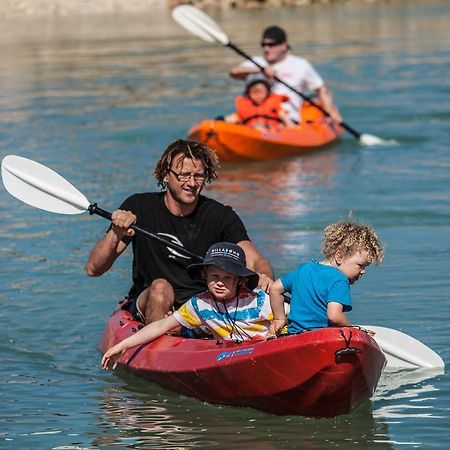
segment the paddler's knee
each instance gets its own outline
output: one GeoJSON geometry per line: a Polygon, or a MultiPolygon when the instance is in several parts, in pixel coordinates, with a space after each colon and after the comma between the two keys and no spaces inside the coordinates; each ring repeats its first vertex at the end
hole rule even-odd
{"type": "Polygon", "coordinates": [[[146,324],[163,318],[172,310],[174,302],[174,290],[170,283],[164,279],[155,279],[150,286],[141,293],[137,301],[137,305],[139,310],[144,313],[146,324]]]}

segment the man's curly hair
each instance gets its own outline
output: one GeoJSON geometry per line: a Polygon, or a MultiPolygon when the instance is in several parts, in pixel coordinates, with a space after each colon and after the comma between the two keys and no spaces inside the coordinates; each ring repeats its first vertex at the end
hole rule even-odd
{"type": "Polygon", "coordinates": [[[205,183],[209,183],[217,177],[217,171],[219,168],[219,161],[215,152],[206,144],[195,141],[179,139],[170,144],[159,159],[154,170],[154,175],[159,186],[164,189],[165,185],[164,179],[169,172],[172,162],[177,155],[182,154],[181,163],[185,158],[201,160],[205,168],[205,183]]]}
{"type": "Polygon", "coordinates": [[[381,242],[373,229],[367,226],[358,224],[352,221],[331,224],[324,229],[324,237],[322,245],[322,252],[326,258],[331,258],[338,250],[343,257],[350,256],[359,251],[367,251],[368,255],[368,259],[370,263],[379,263],[383,260],[384,254],[381,242]]]}

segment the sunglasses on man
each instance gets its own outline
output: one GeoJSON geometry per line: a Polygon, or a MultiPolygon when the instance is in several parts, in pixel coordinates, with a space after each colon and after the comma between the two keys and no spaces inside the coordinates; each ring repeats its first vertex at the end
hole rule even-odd
{"type": "Polygon", "coordinates": [[[272,47],[277,46],[281,44],[281,42],[269,42],[263,41],[260,43],[261,47],[272,47]]]}

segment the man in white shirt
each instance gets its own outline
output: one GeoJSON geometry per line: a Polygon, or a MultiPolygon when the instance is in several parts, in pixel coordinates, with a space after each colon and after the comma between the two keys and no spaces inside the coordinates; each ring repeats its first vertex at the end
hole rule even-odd
{"type": "MultiPolygon", "coordinates": [[[[277,26],[270,26],[263,31],[261,45],[263,52],[263,56],[254,56],[253,59],[264,68],[264,74],[269,78],[277,77],[300,92],[307,90],[316,93],[324,108],[337,123],[342,122],[342,118],[333,101],[332,95],[321,77],[310,63],[305,59],[288,53],[290,47],[287,41],[286,31],[277,26]]],[[[303,99],[296,93],[281,83],[274,80],[272,92],[282,95],[287,95],[291,100],[285,103],[287,112],[292,120],[299,122],[299,113],[303,99]]],[[[231,68],[229,72],[230,76],[234,78],[244,80],[248,75],[260,72],[260,68],[250,61],[246,61],[231,68]]]]}

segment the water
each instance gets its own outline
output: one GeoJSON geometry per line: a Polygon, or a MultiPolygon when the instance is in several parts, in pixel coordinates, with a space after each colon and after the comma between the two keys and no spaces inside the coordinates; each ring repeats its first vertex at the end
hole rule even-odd
{"type": "MultiPolygon", "coordinates": [[[[319,257],[321,231],[327,223],[352,215],[375,227],[386,244],[386,258],[381,266],[370,268],[364,280],[353,288],[355,309],[350,316],[352,322],[388,326],[412,335],[437,351],[448,365],[450,230],[449,84],[450,50],[448,43],[449,3],[443,1],[351,3],[265,11],[232,11],[213,14],[234,41],[248,52],[256,52],[261,27],[280,22],[289,31],[292,47],[312,60],[330,85],[347,123],[362,132],[397,141],[395,146],[362,148],[348,133],[336,147],[308,156],[261,163],[223,165],[219,180],[208,189],[207,194],[236,208],[246,223],[253,240],[273,264],[277,275],[312,257],[319,257]]],[[[424,448],[447,449],[450,445],[449,427],[450,381],[448,374],[396,374],[383,377],[373,400],[362,405],[350,415],[321,420],[296,417],[275,417],[249,409],[213,406],[173,394],[129,376],[101,372],[97,344],[108,315],[129,286],[130,254],[123,255],[109,274],[94,280],[84,275],[84,263],[107,224],[101,217],[52,215],[24,205],[0,189],[1,304],[0,363],[0,449],[173,448],[356,448],[385,449],[424,448]]],[[[1,23],[0,157],[13,153],[34,159],[56,170],[103,208],[112,210],[130,193],[156,188],[151,172],[161,151],[175,138],[185,136],[191,124],[232,110],[232,98],[243,86],[225,76],[228,68],[240,60],[232,51],[188,36],[163,9],[137,16],[22,20],[1,23]]]]}

